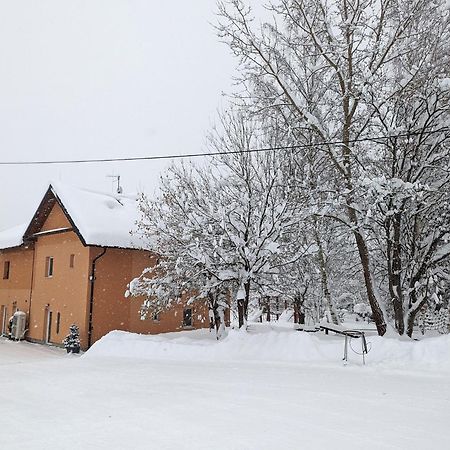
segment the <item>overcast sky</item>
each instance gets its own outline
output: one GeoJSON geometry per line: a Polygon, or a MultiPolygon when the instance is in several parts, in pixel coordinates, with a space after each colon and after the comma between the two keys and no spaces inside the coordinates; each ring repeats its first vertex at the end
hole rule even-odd
{"type": "MultiPolygon", "coordinates": [[[[0,161],[117,157],[186,153],[204,150],[205,135],[216,115],[216,110],[224,101],[221,92],[231,90],[231,79],[236,62],[225,45],[219,42],[210,23],[214,21],[214,0],[67,0],[0,0],[0,161]]],[[[154,190],[163,163],[139,162],[62,166],[0,166],[0,177],[3,188],[0,192],[0,230],[28,220],[51,179],[111,192],[111,180],[105,177],[110,174],[121,174],[125,191],[154,190]]]]}

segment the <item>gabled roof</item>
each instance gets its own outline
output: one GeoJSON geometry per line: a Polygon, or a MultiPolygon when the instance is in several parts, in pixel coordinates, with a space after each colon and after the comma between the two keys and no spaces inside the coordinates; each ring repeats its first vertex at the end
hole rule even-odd
{"type": "Polygon", "coordinates": [[[137,199],[135,195],[119,195],[103,193],[69,186],[59,183],[52,183],[49,187],[31,221],[26,229],[17,227],[14,233],[13,229],[0,233],[0,248],[8,248],[20,245],[25,241],[33,238],[41,229],[56,202],[63,210],[73,229],[77,234],[84,245],[95,246],[138,249],[142,247],[142,242],[136,234],[131,235],[131,231],[137,229],[135,224],[138,217],[138,210],[137,199]],[[17,244],[20,233],[20,242],[17,244]],[[11,235],[8,241],[8,234],[11,235]]]}

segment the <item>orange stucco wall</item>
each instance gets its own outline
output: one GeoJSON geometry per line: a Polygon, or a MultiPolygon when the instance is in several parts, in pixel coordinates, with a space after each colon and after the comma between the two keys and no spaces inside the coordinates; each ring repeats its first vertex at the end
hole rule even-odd
{"type": "Polygon", "coordinates": [[[17,310],[29,312],[33,257],[33,247],[27,247],[4,250],[0,250],[0,333],[7,334],[7,322],[12,314],[17,310]],[[8,261],[10,266],[9,279],[3,279],[4,264],[8,261]]]}
{"type": "Polygon", "coordinates": [[[55,204],[46,220],[41,229],[41,231],[46,231],[58,229],[63,228],[70,228],[71,225],[65,214],[59,205],[55,204]]]}
{"type": "MultiPolygon", "coordinates": [[[[129,330],[129,324],[130,304],[124,300],[124,292],[131,276],[132,258],[131,254],[127,250],[111,249],[107,249],[105,254],[97,260],[96,265],[94,291],[92,331],[92,343],[99,339],[112,330],[129,330]]],[[[103,253],[103,249],[94,247],[90,249],[91,257],[91,261],[97,256],[103,253]]]]}
{"type": "Polygon", "coordinates": [[[192,308],[192,325],[189,329],[195,328],[196,329],[209,327],[208,310],[204,304],[197,303],[187,306],[186,301],[182,299],[179,304],[174,304],[169,310],[161,312],[157,321],[148,316],[145,320],[141,320],[139,310],[142,303],[142,299],[131,299],[132,305],[130,320],[130,331],[145,334],[153,334],[178,331],[185,329],[183,326],[183,313],[185,308],[192,308]]]}
{"type": "MultiPolygon", "coordinates": [[[[141,321],[140,310],[143,299],[137,298],[124,298],[128,283],[135,277],[139,276],[145,268],[153,266],[156,262],[156,256],[149,252],[120,249],[107,249],[106,253],[96,262],[96,277],[94,291],[93,320],[93,343],[112,330],[123,330],[145,334],[152,334],[176,331],[183,329],[183,317],[184,303],[176,305],[168,311],[161,313],[158,321],[154,321],[151,317],[141,321]]],[[[209,326],[207,310],[203,307],[193,305],[193,328],[201,328],[209,326]]],[[[101,249],[91,248],[91,258],[101,253],[101,249]]]]}
{"type": "Polygon", "coordinates": [[[68,334],[70,325],[74,323],[80,327],[80,338],[84,347],[87,343],[87,305],[89,282],[89,249],[84,247],[74,232],[63,233],[39,236],[35,244],[34,273],[31,300],[31,312],[29,318],[29,338],[38,341],[48,341],[55,344],[61,344],[64,337],[68,334]],[[53,273],[51,277],[46,276],[46,260],[49,256],[53,258],[53,273]],[[70,268],[70,257],[73,253],[74,257],[74,265],[70,268]]]}

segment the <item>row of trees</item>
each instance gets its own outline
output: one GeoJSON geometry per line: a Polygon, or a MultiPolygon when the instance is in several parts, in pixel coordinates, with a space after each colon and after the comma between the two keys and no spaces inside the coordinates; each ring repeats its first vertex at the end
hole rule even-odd
{"type": "Polygon", "coordinates": [[[160,197],[153,201],[142,196],[140,230],[161,256],[159,265],[131,283],[130,293],[148,297],[144,310],[166,307],[187,293],[194,298],[208,298],[219,328],[224,300],[236,301],[240,326],[244,324],[251,295],[281,294],[295,306],[308,309],[320,299],[331,321],[339,321],[333,305],[340,298],[362,295],[369,304],[380,336],[391,322],[397,333],[411,336],[416,315],[429,303],[448,303],[450,218],[449,111],[450,79],[449,2],[442,0],[281,0],[269,3],[264,13],[270,19],[259,22],[245,0],[232,0],[219,3],[218,33],[240,61],[240,90],[232,99],[233,107],[222,115],[219,126],[210,134],[210,148],[215,154],[207,164],[173,166],[163,178],[160,197]],[[267,148],[275,150],[254,152],[249,150],[267,148]]]}

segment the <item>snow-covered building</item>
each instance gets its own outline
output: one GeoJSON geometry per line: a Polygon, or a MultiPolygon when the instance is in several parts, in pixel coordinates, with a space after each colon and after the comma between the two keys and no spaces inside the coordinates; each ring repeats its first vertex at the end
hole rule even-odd
{"type": "Polygon", "coordinates": [[[177,305],[170,310],[146,320],[141,320],[140,312],[141,300],[136,298],[126,299],[125,294],[129,282],[146,268],[156,264],[157,255],[148,249],[143,249],[138,235],[132,233],[138,213],[135,196],[107,194],[70,187],[59,183],[51,183],[29,224],[16,227],[0,233],[0,266],[3,270],[3,275],[0,279],[0,332],[7,334],[9,317],[17,310],[26,311],[28,319],[27,340],[60,345],[73,322],[79,326],[82,347],[87,348],[111,330],[122,330],[148,334],[209,326],[206,312],[195,306],[177,305]]]}

